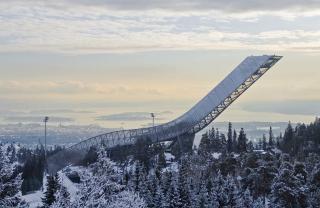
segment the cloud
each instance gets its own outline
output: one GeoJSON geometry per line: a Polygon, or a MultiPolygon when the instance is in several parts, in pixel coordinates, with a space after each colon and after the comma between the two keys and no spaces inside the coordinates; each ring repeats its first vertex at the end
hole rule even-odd
{"type": "Polygon", "coordinates": [[[262,31],[258,33],[253,32],[254,23],[259,23],[261,17],[272,16],[288,20],[313,16],[320,17],[320,2],[311,0],[275,1],[233,0],[229,1],[203,0],[198,1],[184,0],[170,1],[166,0],[160,1],[153,1],[141,0],[135,1],[123,0],[101,1],[97,0],[59,1],[52,2],[35,0],[31,1],[15,1],[0,3],[0,28],[6,28],[6,30],[0,30],[0,41],[1,45],[0,52],[42,51],[49,52],[71,54],[106,53],[122,53],[146,51],[177,50],[257,50],[269,50],[310,51],[310,46],[313,46],[312,51],[319,52],[319,30],[312,31],[304,29],[292,31],[292,29],[262,31]],[[243,27],[227,29],[233,22],[241,22],[247,26],[243,27]]]}
{"type": "Polygon", "coordinates": [[[255,112],[265,112],[276,113],[292,115],[305,115],[316,116],[320,115],[320,100],[286,100],[284,101],[272,101],[256,102],[246,103],[242,105],[242,109],[246,111],[255,112]]]}
{"type": "MultiPolygon", "coordinates": [[[[150,120],[151,118],[150,112],[125,112],[123,113],[106,115],[97,117],[96,120],[103,121],[143,121],[150,120]]],[[[155,113],[156,116],[156,120],[163,120],[166,118],[162,117],[169,114],[173,114],[172,113],[171,111],[162,111],[164,112],[155,113]]]]}
{"type": "Polygon", "coordinates": [[[42,114],[92,114],[96,112],[92,111],[80,110],[64,109],[50,109],[44,110],[45,109],[41,110],[34,110],[27,113],[32,114],[39,114],[37,115],[42,114]]]}
{"type": "MultiPolygon", "coordinates": [[[[6,122],[43,122],[43,117],[39,116],[12,116],[10,117],[6,117],[2,119],[6,122]]],[[[55,123],[64,122],[73,122],[74,120],[73,118],[61,117],[50,117],[50,122],[57,122],[55,123]]]]}
{"type": "Polygon", "coordinates": [[[77,3],[81,3],[87,5],[101,6],[105,6],[112,9],[125,10],[152,10],[156,9],[173,10],[181,11],[196,10],[220,10],[230,12],[262,11],[266,11],[281,10],[286,9],[313,10],[320,7],[320,2],[313,0],[284,0],[280,1],[272,0],[267,1],[263,0],[230,0],[226,1],[216,0],[177,0],[173,1],[169,0],[137,0],[133,1],[129,0],[78,0],[76,1],[72,0],[68,0],[68,2],[77,3]]]}
{"type": "Polygon", "coordinates": [[[152,95],[157,96],[162,94],[162,92],[158,90],[147,87],[130,87],[118,85],[118,86],[101,83],[94,83],[79,81],[59,81],[55,82],[51,81],[22,81],[12,80],[10,81],[0,81],[0,94],[4,95],[25,94],[54,94],[67,95],[86,94],[90,94],[114,96],[121,95],[121,96],[136,95],[152,95]]]}

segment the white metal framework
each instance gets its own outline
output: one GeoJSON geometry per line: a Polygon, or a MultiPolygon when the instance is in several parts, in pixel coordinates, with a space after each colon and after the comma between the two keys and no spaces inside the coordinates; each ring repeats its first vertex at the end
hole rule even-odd
{"type": "Polygon", "coordinates": [[[112,148],[116,146],[120,146],[134,144],[138,138],[149,138],[153,143],[173,140],[178,137],[187,133],[194,134],[198,132],[210,124],[215,119],[243,93],[264,74],[276,63],[282,58],[282,56],[270,55],[265,55],[261,56],[249,56],[243,61],[223,80],[191,109],[181,116],[170,122],[152,127],[127,130],[122,130],[103,134],[90,138],[72,146],[48,158],[49,169],[54,172],[67,165],[73,163],[78,160],[81,160],[85,152],[91,147],[103,144],[108,148],[112,148]]]}

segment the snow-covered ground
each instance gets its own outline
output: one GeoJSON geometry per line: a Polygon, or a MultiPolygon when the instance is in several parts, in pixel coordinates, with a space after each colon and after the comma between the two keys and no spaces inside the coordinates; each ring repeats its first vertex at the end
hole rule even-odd
{"type": "Polygon", "coordinates": [[[179,168],[179,166],[177,162],[172,162],[169,166],[163,169],[162,172],[178,172],[179,168]]]}
{"type": "Polygon", "coordinates": [[[221,153],[215,152],[213,153],[212,154],[213,158],[215,159],[219,159],[221,155],[221,153]]]}
{"type": "MultiPolygon", "coordinates": [[[[29,194],[22,196],[22,199],[26,201],[30,206],[30,208],[34,208],[41,207],[42,205],[42,199],[44,196],[44,194],[46,186],[44,186],[44,190],[39,190],[29,194]]],[[[78,189],[77,185],[70,181],[70,179],[66,176],[64,172],[60,171],[58,173],[60,180],[61,184],[66,187],[70,195],[70,200],[73,201],[76,197],[77,193],[79,189],[78,189]]],[[[79,170],[78,167],[73,167],[70,169],[75,170],[79,170]]],[[[45,184],[47,183],[46,178],[45,176],[44,179],[43,184],[45,184]]]]}
{"type": "Polygon", "coordinates": [[[22,196],[22,199],[26,201],[29,204],[30,208],[34,208],[42,206],[42,203],[41,198],[43,197],[43,193],[40,189],[39,191],[34,191],[36,192],[32,193],[22,196]]]}
{"type": "Polygon", "coordinates": [[[60,171],[59,172],[59,177],[62,185],[66,187],[68,192],[69,192],[70,196],[70,200],[73,201],[76,197],[78,190],[79,190],[77,186],[72,182],[71,181],[65,174],[60,171]]]}
{"type": "Polygon", "coordinates": [[[43,190],[44,191],[40,190],[36,191],[32,193],[25,195],[22,196],[22,199],[26,201],[29,204],[30,208],[34,208],[41,207],[42,205],[42,199],[44,195],[42,194],[46,191],[46,187],[45,184],[47,183],[47,179],[45,176],[43,179],[43,185],[44,183],[43,190]]]}
{"type": "Polygon", "coordinates": [[[175,156],[170,153],[166,153],[168,152],[164,153],[165,154],[165,158],[167,162],[172,162],[175,158],[175,156]]]}

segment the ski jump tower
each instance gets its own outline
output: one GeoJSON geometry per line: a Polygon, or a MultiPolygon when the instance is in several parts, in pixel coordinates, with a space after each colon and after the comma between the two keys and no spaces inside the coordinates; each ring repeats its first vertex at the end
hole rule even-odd
{"type": "Polygon", "coordinates": [[[74,164],[83,159],[87,151],[92,147],[97,147],[103,145],[107,148],[111,149],[117,146],[133,145],[139,138],[150,139],[152,143],[168,141],[179,142],[180,146],[187,149],[191,147],[195,134],[206,127],[214,120],[243,93],[275,64],[282,58],[282,56],[270,55],[263,55],[261,56],[250,56],[245,59],[223,80],[202,99],[188,111],[179,117],[167,123],[152,127],[136,129],[116,131],[99,135],[83,141],[57,153],[48,158],[48,164],[49,172],[54,173],[67,165],[74,164]]]}

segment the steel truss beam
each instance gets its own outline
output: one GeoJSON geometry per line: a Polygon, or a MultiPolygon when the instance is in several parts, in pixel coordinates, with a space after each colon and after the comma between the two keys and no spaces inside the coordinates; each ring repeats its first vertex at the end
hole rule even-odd
{"type": "Polygon", "coordinates": [[[206,127],[214,120],[226,109],[239,97],[248,89],[270,69],[276,62],[282,58],[281,56],[275,56],[274,55],[273,60],[270,64],[263,66],[259,69],[258,69],[256,73],[252,75],[243,83],[233,92],[223,101],[210,113],[202,120],[195,126],[191,129],[189,133],[196,133],[200,131],[206,127]]]}

